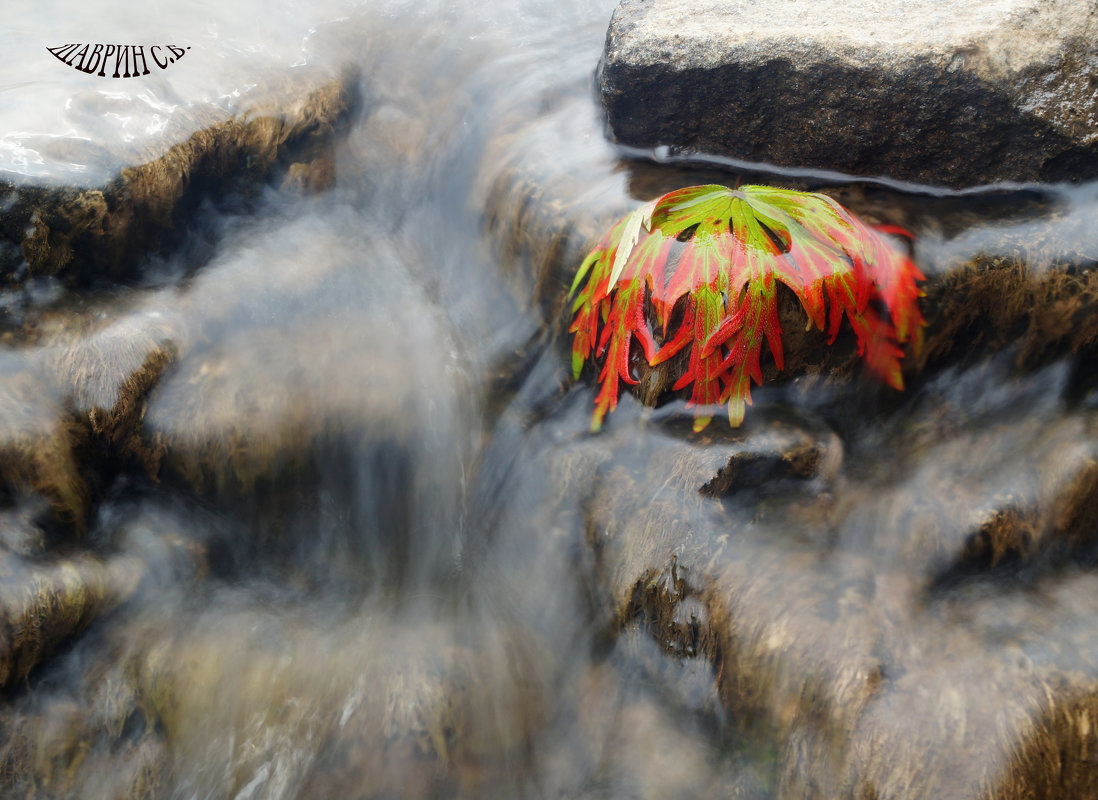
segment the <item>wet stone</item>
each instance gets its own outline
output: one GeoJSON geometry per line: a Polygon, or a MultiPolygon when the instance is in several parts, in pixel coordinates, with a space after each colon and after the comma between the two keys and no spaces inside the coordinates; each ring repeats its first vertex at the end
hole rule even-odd
{"type": "Polygon", "coordinates": [[[36,352],[36,360],[62,398],[74,424],[83,429],[87,439],[95,443],[100,462],[109,459],[138,462],[147,474],[155,476],[158,469],[158,456],[140,437],[140,425],[145,413],[147,395],[175,358],[174,337],[178,335],[178,321],[169,314],[154,313],[129,316],[100,329],[55,337],[51,345],[36,352]]]}
{"type": "Polygon", "coordinates": [[[164,476],[181,476],[195,488],[236,496],[255,490],[259,481],[293,476],[322,448],[345,442],[352,454],[371,443],[388,442],[417,451],[416,439],[450,423],[446,416],[429,412],[435,382],[466,380],[453,363],[451,335],[396,252],[387,250],[384,242],[348,241],[338,234],[338,218],[326,231],[313,228],[307,238],[291,223],[277,232],[251,231],[236,254],[213,264],[184,291],[152,296],[131,323],[149,348],[154,331],[172,331],[173,366],[153,387],[142,423],[145,441],[165,454],[164,476]],[[416,343],[425,344],[417,368],[408,369],[416,343]]]}
{"type": "Polygon", "coordinates": [[[0,553],[0,686],[10,687],[23,680],[63,642],[82,631],[104,612],[118,605],[136,590],[142,574],[141,565],[134,560],[125,558],[106,563],[90,555],[44,562],[27,561],[10,553],[0,553]]]}
{"type": "Polygon", "coordinates": [[[58,313],[28,337],[27,346],[9,349],[0,360],[0,398],[5,399],[0,414],[0,452],[5,456],[0,473],[4,511],[10,530],[24,531],[5,540],[19,552],[28,552],[19,540],[28,546],[45,524],[55,533],[82,534],[87,528],[89,514],[120,468],[156,478],[159,456],[140,435],[147,394],[174,359],[174,339],[179,329],[171,314],[136,314],[105,325],[96,314],[58,313]]]}
{"type": "MultiPolygon", "coordinates": [[[[151,128],[159,130],[159,137],[141,137],[139,147],[120,131],[105,139],[107,152],[83,152],[78,138],[73,145],[79,152],[37,154],[45,166],[35,171],[0,160],[0,284],[21,285],[30,279],[53,278],[68,286],[133,279],[140,260],[169,246],[198,204],[234,193],[255,194],[266,181],[284,179],[289,187],[322,192],[333,184],[330,150],[353,102],[353,79],[332,70],[315,69],[257,86],[254,81],[235,104],[195,102],[183,108],[171,106],[166,123],[154,124],[166,110],[154,102],[151,110],[135,99],[115,109],[123,101],[101,98],[104,116],[117,117],[124,111],[139,119],[152,115],[151,128]],[[73,161],[82,171],[68,172],[73,161]]],[[[51,139],[45,134],[21,145],[51,139]]]]}
{"type": "MultiPolygon", "coordinates": [[[[504,268],[507,285],[520,302],[536,310],[547,328],[566,343],[571,319],[569,289],[580,262],[617,220],[641,203],[687,185],[759,183],[830,194],[868,223],[897,225],[913,232],[915,260],[927,276],[921,307],[928,323],[925,344],[920,354],[909,352],[902,364],[907,385],[923,374],[1015,347],[1019,364],[1030,370],[1069,352],[1084,361],[1098,353],[1098,226],[1093,187],[1049,187],[1018,194],[990,191],[968,205],[950,197],[912,199],[871,183],[834,183],[823,179],[715,164],[682,156],[649,161],[636,157],[615,161],[588,106],[576,101],[567,101],[535,121],[517,122],[490,144],[491,159],[476,189],[484,208],[487,231],[504,268]],[[552,146],[561,138],[578,143],[563,160],[552,146]]],[[[765,354],[761,363],[765,384],[806,378],[816,382],[803,391],[817,394],[847,385],[866,373],[845,325],[833,346],[819,330],[805,328],[806,317],[798,299],[779,288],[779,314],[786,366],[780,373],[765,354]]],[[[633,364],[639,384],[628,389],[649,406],[687,397],[690,391],[670,392],[681,365],[672,359],[653,369],[638,359],[633,364]]],[[[591,369],[583,380],[593,379],[598,369],[591,369]]]]}
{"type": "Polygon", "coordinates": [[[631,202],[623,180],[607,165],[607,145],[598,132],[595,116],[587,103],[573,101],[534,123],[518,122],[491,143],[490,168],[482,170],[476,193],[485,210],[486,226],[503,264],[507,286],[523,304],[538,309],[550,325],[557,321],[571,277],[568,271],[576,268],[583,259],[585,247],[594,246],[607,228],[630,209],[631,202]],[[563,138],[578,144],[568,152],[568,160],[562,163],[555,145],[563,138]]]}
{"type": "MultiPolygon", "coordinates": [[[[614,161],[583,83],[558,93],[462,81],[468,63],[433,50],[447,36],[415,35],[363,72],[386,76],[335,153],[289,153],[280,192],[267,192],[261,214],[224,220],[215,254],[177,285],[134,288],[43,312],[9,334],[0,372],[1,542],[19,556],[0,560],[0,619],[17,632],[0,719],[0,780],[18,797],[438,798],[463,797],[1003,798],[1092,796],[1098,685],[1095,618],[1095,318],[1088,246],[1042,248],[1027,221],[976,219],[962,236],[944,200],[921,216],[860,186],[848,192],[861,215],[914,227],[934,315],[927,357],[910,363],[908,393],[876,394],[854,378],[852,349],[827,351],[788,312],[787,382],[760,387],[745,425],[694,433],[681,397],[625,396],[598,436],[588,433],[593,387],[567,373],[565,296],[578,256],[637,197],[711,179],[711,171],[614,161]],[[457,133],[488,118],[477,88],[529,94],[486,147],[472,211],[464,203],[480,134],[457,133]],[[483,364],[543,322],[499,394],[483,385],[483,364]],[[499,331],[482,287],[502,274],[528,315],[499,331]],[[54,443],[83,483],[75,501],[63,494],[33,454],[54,443]],[[70,508],[89,528],[84,540],[46,538],[34,514],[70,508]],[[479,223],[506,264],[480,260],[479,223]]],[[[1094,214],[1067,200],[1053,230],[1085,228],[1094,214]]],[[[460,37],[452,49],[477,54],[477,37],[460,37]]]]}
{"type": "Polygon", "coordinates": [[[1098,56],[1094,45],[1098,14],[1090,3],[1067,0],[1038,4],[1023,0],[986,4],[923,0],[908,3],[846,2],[804,4],[786,0],[699,3],[686,0],[622,0],[611,20],[599,73],[599,86],[613,136],[628,146],[673,148],[783,166],[809,167],[955,187],[1003,181],[1077,181],[1098,175],[1098,102],[1093,76],[1098,56]]]}
{"type": "Polygon", "coordinates": [[[24,695],[6,707],[0,717],[3,742],[0,746],[0,767],[5,777],[5,787],[19,795],[49,800],[70,797],[116,797],[122,800],[143,800],[157,796],[156,791],[170,769],[170,759],[160,736],[146,716],[136,691],[133,671],[119,666],[103,669],[97,664],[81,677],[78,692],[49,696],[24,695]]]}
{"type": "Polygon", "coordinates": [[[12,352],[0,355],[0,498],[6,508],[17,508],[42,501],[48,510],[48,516],[62,525],[83,529],[90,498],[89,489],[79,467],[78,449],[85,441],[79,426],[74,424],[62,405],[62,399],[22,353],[12,352]]]}
{"type": "Polygon", "coordinates": [[[1093,703],[1098,694],[1098,654],[1084,622],[1093,612],[1093,411],[1082,407],[1066,414],[1059,402],[1070,372],[1063,363],[1014,378],[1005,355],[983,370],[942,379],[940,391],[927,390],[920,405],[883,418],[877,431],[827,426],[827,415],[770,412],[734,434],[678,435],[673,425],[610,425],[599,434],[599,458],[579,458],[594,445],[561,441],[550,450],[547,480],[587,487],[578,501],[586,511],[585,533],[606,608],[616,615],[620,643],[644,634],[670,661],[657,669],[665,697],[677,697],[680,710],[701,693],[669,665],[684,659],[707,663],[733,753],[747,758],[752,746],[774,755],[764,773],[783,797],[833,796],[1015,798],[1056,791],[1084,797],[1094,786],[1083,755],[1094,747],[1093,703]],[[795,453],[806,440],[843,453],[822,476],[789,481],[779,499],[751,489],[735,496],[698,491],[745,457],[778,469],[780,444],[795,453]],[[1012,387],[996,397],[978,390],[993,383],[1012,387]]]}
{"type": "Polygon", "coordinates": [[[182,777],[198,792],[230,786],[235,794],[249,786],[268,792],[287,782],[295,796],[330,796],[337,792],[366,798],[439,796],[440,791],[474,797],[506,773],[506,766],[524,758],[550,712],[543,682],[547,655],[520,629],[484,632],[474,624],[463,625],[460,638],[435,621],[405,618],[380,607],[378,618],[335,624],[325,619],[281,620],[255,610],[215,609],[193,620],[193,628],[168,634],[147,628],[134,658],[138,704],[161,732],[172,753],[186,759],[199,757],[218,766],[218,771],[182,777]]]}

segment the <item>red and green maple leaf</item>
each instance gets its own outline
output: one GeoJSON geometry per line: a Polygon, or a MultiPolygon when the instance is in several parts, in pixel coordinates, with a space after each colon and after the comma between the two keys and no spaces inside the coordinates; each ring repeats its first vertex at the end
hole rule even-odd
{"type": "Polygon", "coordinates": [[[652,367],[688,349],[685,368],[671,390],[693,388],[687,405],[695,410],[695,431],[707,426],[715,406],[726,405],[731,426],[739,426],[751,401],[751,383],[762,384],[760,357],[764,340],[779,371],[785,366],[778,313],[778,283],[786,285],[798,297],[810,322],[834,341],[845,317],[856,335],[858,352],[871,372],[896,389],[904,388],[900,364],[908,341],[916,353],[921,349],[924,320],[919,308],[921,273],[908,255],[885,234],[897,229],[873,229],[826,195],[753,185],[735,188],[709,184],[676,190],[642,206],[619,221],[584,260],[573,282],[573,370],[577,378],[589,358],[601,365],[591,429],[598,430],[606,413],[615,409],[622,384],[637,384],[629,366],[635,341],[652,367]]]}

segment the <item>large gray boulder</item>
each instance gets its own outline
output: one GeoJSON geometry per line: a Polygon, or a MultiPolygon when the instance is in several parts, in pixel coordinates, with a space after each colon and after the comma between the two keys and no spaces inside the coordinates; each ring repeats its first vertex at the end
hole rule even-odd
{"type": "Polygon", "coordinates": [[[784,166],[808,167],[957,187],[1001,181],[1060,181],[1098,176],[1098,6],[1087,0],[1013,0],[959,4],[953,0],[856,0],[806,3],[795,0],[623,0],[612,17],[598,79],[612,134],[621,143],[643,147],[662,146],[784,166]]]}

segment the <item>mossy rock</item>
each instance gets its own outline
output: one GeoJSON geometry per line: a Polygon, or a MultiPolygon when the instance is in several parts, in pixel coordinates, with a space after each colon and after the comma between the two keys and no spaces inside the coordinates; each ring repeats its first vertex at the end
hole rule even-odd
{"type": "MultiPolygon", "coordinates": [[[[764,750],[774,754],[758,767],[780,797],[1018,798],[1055,795],[1086,796],[1096,788],[1081,758],[1094,746],[1098,659],[1092,632],[1096,419],[1091,401],[1070,401],[1075,376],[1070,358],[1020,372],[1012,350],[989,361],[947,373],[921,391],[919,402],[888,412],[877,409],[874,427],[858,426],[805,386],[765,394],[742,429],[690,434],[689,417],[673,405],[655,413],[623,400],[622,417],[594,437],[568,435],[583,409],[576,403],[523,444],[541,453],[537,468],[516,471],[499,491],[504,496],[543,498],[537,513],[509,516],[517,539],[563,535],[583,538],[613,640],[643,631],[670,661],[702,661],[723,712],[731,757],[751,759],[764,750]],[[983,396],[988,385],[1012,385],[1010,394],[983,396]]],[[[691,696],[685,670],[657,669],[666,696],[691,696]]]]}
{"type": "Polygon", "coordinates": [[[84,442],[84,434],[65,412],[60,397],[24,357],[13,353],[0,356],[0,485],[10,504],[31,495],[44,498],[54,519],[63,524],[80,529],[84,525],[90,499],[90,492],[80,469],[77,452],[84,442]]]}
{"type": "Polygon", "coordinates": [[[162,249],[203,199],[213,199],[235,191],[254,192],[266,181],[297,164],[315,164],[303,185],[315,191],[332,186],[330,151],[353,102],[353,76],[317,73],[293,77],[277,88],[253,91],[249,106],[234,115],[199,106],[185,122],[176,122],[171,129],[178,138],[148,161],[122,162],[115,177],[105,184],[91,187],[37,184],[29,179],[0,178],[0,243],[0,282],[14,285],[30,278],[52,277],[70,286],[132,279],[141,259],[162,249]]]}
{"type": "Polygon", "coordinates": [[[0,784],[6,792],[38,800],[108,797],[124,800],[150,800],[160,796],[172,768],[169,751],[142,706],[132,671],[121,665],[104,668],[95,665],[80,678],[79,693],[24,697],[0,712],[0,733],[4,734],[0,750],[0,784]]]}
{"type": "Polygon", "coordinates": [[[0,616],[3,620],[0,639],[0,686],[10,687],[19,683],[63,642],[80,632],[105,611],[118,605],[136,589],[143,573],[141,564],[132,559],[121,559],[105,562],[93,556],[62,557],[51,561],[28,561],[9,553],[3,553],[0,563],[0,616]]]}

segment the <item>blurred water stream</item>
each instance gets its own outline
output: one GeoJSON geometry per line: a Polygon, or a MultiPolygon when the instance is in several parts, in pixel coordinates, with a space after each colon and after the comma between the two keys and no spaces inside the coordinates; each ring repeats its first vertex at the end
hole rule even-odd
{"type": "MultiPolygon", "coordinates": [[[[0,709],[0,796],[16,798],[275,798],[1052,797],[1052,786],[1093,786],[1098,675],[1094,530],[1098,524],[1098,403],[1089,350],[1028,353],[1022,330],[971,359],[940,359],[900,397],[859,378],[837,383],[803,377],[759,390],[744,429],[693,435],[680,401],[647,411],[627,396],[600,436],[587,433],[593,388],[572,382],[557,310],[567,275],[543,273],[635,201],[690,182],[768,178],[717,163],[651,161],[607,144],[591,83],[613,0],[504,0],[468,5],[393,2],[239,3],[184,3],[154,12],[119,3],[18,3],[0,28],[10,63],[0,69],[1,118],[0,167],[39,180],[94,182],[134,151],[155,157],[159,131],[196,96],[235,109],[254,81],[305,66],[355,75],[349,122],[334,140],[334,186],[316,194],[266,188],[248,199],[210,198],[195,210],[176,248],[146,258],[136,280],[74,289],[42,280],[6,293],[0,370],[0,432],[3,442],[0,601],[10,616],[32,586],[85,615],[52,655],[9,684],[0,709]],[[40,57],[45,44],[123,38],[191,45],[177,65],[139,85],[89,83],[40,57]],[[85,441],[71,419],[105,408],[122,415],[85,441]],[[148,401],[135,421],[116,404],[138,374],[148,401]],[[41,61],[42,83],[30,94],[16,65],[41,61]]],[[[1090,270],[1098,256],[1095,185],[945,194],[804,174],[769,179],[830,190],[861,212],[911,227],[924,272],[942,275],[979,256],[1068,273],[1090,270]]],[[[10,620],[0,644],[19,645],[10,620]]]]}

